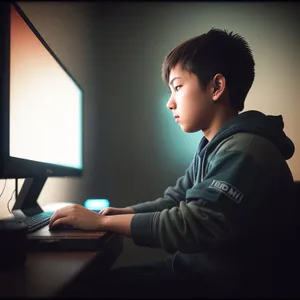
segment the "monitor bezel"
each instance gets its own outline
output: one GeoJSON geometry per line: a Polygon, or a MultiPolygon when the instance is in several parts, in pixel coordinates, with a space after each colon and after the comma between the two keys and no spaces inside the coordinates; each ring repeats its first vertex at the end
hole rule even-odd
{"type": "Polygon", "coordinates": [[[0,80],[2,87],[2,95],[0,100],[2,112],[1,111],[2,126],[0,136],[2,143],[1,142],[0,165],[0,178],[27,178],[40,176],[53,177],[69,176],[76,177],[82,176],[83,170],[83,127],[84,123],[83,114],[84,114],[83,107],[84,92],[82,88],[73,76],[60,60],[35,27],[18,4],[14,2],[8,3],[1,3],[2,8],[1,12],[0,47],[0,51],[2,58],[0,56],[0,71],[2,76],[2,80],[0,80]],[[10,28],[11,6],[13,6],[31,30],[49,53],[74,82],[81,91],[82,95],[81,119],[82,125],[82,143],[81,147],[82,159],[82,168],[80,169],[49,163],[39,162],[25,159],[17,158],[9,156],[9,120],[10,74],[10,28]]]}

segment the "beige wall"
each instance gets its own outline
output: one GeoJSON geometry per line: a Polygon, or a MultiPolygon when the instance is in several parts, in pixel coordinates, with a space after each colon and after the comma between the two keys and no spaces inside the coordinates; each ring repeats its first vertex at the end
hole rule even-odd
{"type": "Polygon", "coordinates": [[[253,17],[253,24],[250,28],[245,28],[245,36],[249,36],[249,41],[255,55],[256,67],[256,76],[254,84],[248,96],[245,107],[246,110],[257,109],[267,114],[276,115],[282,115],[284,119],[286,134],[291,138],[295,145],[296,150],[294,155],[288,162],[293,174],[295,180],[300,180],[300,137],[299,133],[300,125],[300,102],[296,93],[297,81],[297,75],[300,65],[299,55],[300,45],[300,41],[299,36],[296,31],[297,25],[296,16],[299,16],[299,4],[295,9],[295,14],[292,13],[293,6],[284,5],[279,4],[266,6],[261,3],[256,3],[257,7],[269,7],[255,12],[253,8],[249,10],[249,19],[253,17]]]}

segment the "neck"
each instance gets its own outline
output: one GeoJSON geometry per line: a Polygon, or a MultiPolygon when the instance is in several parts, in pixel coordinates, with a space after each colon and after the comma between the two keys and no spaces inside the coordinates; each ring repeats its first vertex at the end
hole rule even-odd
{"type": "Polygon", "coordinates": [[[225,110],[223,109],[216,113],[215,117],[212,121],[210,125],[207,129],[202,130],[204,135],[208,141],[211,141],[213,138],[217,133],[223,126],[226,123],[231,119],[237,116],[238,114],[237,110],[229,109],[225,110]]]}

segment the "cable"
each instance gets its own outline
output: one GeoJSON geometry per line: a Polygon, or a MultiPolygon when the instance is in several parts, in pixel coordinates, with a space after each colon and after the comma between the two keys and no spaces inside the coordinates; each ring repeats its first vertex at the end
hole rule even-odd
{"type": "Polygon", "coordinates": [[[9,204],[13,197],[13,193],[14,194],[16,190],[15,189],[12,193],[10,198],[7,203],[7,208],[10,214],[12,214],[12,213],[9,207],[9,204]]]}
{"type": "Polygon", "coordinates": [[[15,194],[15,200],[17,199],[18,191],[18,180],[19,179],[15,178],[15,190],[13,191],[11,196],[7,203],[7,208],[10,214],[12,214],[11,210],[9,206],[9,204],[13,197],[14,192],[15,194]]]}
{"type": "Polygon", "coordinates": [[[4,186],[0,195],[0,199],[3,194],[6,186],[7,180],[6,178],[5,181],[4,186]]]}
{"type": "Polygon", "coordinates": [[[17,198],[18,194],[18,178],[15,178],[15,189],[16,193],[15,197],[17,198]]]}

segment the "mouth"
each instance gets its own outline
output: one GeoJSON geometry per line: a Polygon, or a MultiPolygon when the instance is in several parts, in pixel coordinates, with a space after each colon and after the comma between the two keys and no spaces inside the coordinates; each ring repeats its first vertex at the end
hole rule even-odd
{"type": "Polygon", "coordinates": [[[179,120],[179,116],[175,115],[174,114],[174,118],[177,123],[179,120]]]}

